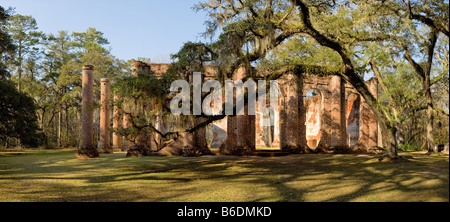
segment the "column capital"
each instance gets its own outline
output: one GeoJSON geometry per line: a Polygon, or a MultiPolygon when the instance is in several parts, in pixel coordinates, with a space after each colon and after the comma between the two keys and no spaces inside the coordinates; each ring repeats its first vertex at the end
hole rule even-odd
{"type": "Polygon", "coordinates": [[[94,70],[94,66],[92,65],[84,65],[82,68],[82,70],[94,70]]]}

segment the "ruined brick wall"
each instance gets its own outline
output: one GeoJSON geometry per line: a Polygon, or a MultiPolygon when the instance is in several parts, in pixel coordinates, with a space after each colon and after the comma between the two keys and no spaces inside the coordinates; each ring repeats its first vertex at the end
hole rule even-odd
{"type": "MultiPolygon", "coordinates": [[[[154,134],[144,129],[138,136],[136,140],[136,145],[147,150],[150,150],[153,144],[152,143],[154,134]]],[[[137,116],[141,116],[145,113],[150,111],[154,108],[154,104],[153,106],[152,101],[145,101],[141,104],[126,104],[133,107],[135,111],[137,116]]],[[[150,71],[152,67],[148,64],[140,61],[133,61],[132,64],[132,75],[136,77],[138,76],[140,72],[148,72],[150,71]]]]}
{"type": "MultiPolygon", "coordinates": [[[[346,84],[346,93],[345,93],[347,104],[346,120],[347,130],[347,140],[348,148],[353,152],[372,152],[372,149],[377,146],[381,146],[382,139],[379,135],[380,131],[376,117],[370,107],[351,85],[346,84]]],[[[376,78],[372,78],[365,82],[369,90],[375,98],[378,98],[378,84],[376,78]]]]}
{"type": "MultiPolygon", "coordinates": [[[[168,125],[167,120],[163,118],[162,112],[162,108],[153,102],[149,101],[146,103],[142,104],[141,103],[142,107],[134,107],[140,116],[140,113],[154,111],[156,117],[152,124],[154,125],[156,129],[163,133],[167,132],[168,129],[172,127],[168,125]]],[[[170,67],[170,64],[150,64],[140,61],[134,61],[132,64],[132,76],[138,76],[139,72],[152,72],[156,76],[160,76],[166,74],[170,67]]],[[[163,144],[167,140],[157,133],[143,132],[143,134],[139,136],[138,141],[138,145],[143,145],[150,148],[151,150],[155,150],[163,144]]],[[[186,146],[193,146],[197,147],[201,149],[205,149],[207,145],[206,128],[202,128],[194,133],[193,135],[186,136],[183,142],[186,143],[186,146]]],[[[205,76],[205,80],[210,79],[215,77],[216,75],[213,68],[209,66],[206,66],[204,76],[205,76]]],[[[191,127],[201,122],[202,120],[201,118],[197,118],[194,116],[192,120],[188,123],[187,127],[191,127]]],[[[191,83],[193,82],[192,75],[183,77],[191,83]]]]}
{"type": "MultiPolygon", "coordinates": [[[[255,115],[248,115],[248,104],[244,106],[244,115],[240,115],[230,116],[227,117],[227,139],[224,145],[219,149],[219,153],[224,154],[240,155],[253,153],[255,150],[255,115]]],[[[240,68],[232,76],[231,80],[235,81],[237,80],[241,80],[246,77],[247,73],[244,68],[240,68]]],[[[236,109],[234,113],[238,112],[236,109]]],[[[233,100],[236,101],[236,99],[233,100]]]]}
{"type": "Polygon", "coordinates": [[[225,142],[227,138],[227,125],[228,121],[226,116],[224,119],[219,120],[212,123],[210,129],[210,135],[209,140],[211,140],[210,147],[213,148],[218,148],[222,146],[225,142]]]}
{"type": "MultiPolygon", "coordinates": [[[[345,133],[345,128],[343,125],[344,118],[341,116],[345,113],[344,104],[342,93],[343,93],[343,84],[341,78],[338,76],[331,76],[321,77],[314,75],[305,75],[303,81],[304,87],[302,96],[305,97],[311,89],[319,92],[319,96],[315,97],[316,110],[309,110],[318,113],[312,117],[306,109],[304,113],[300,113],[301,116],[306,116],[308,113],[306,124],[316,123],[313,128],[305,129],[301,134],[306,134],[308,138],[307,139],[309,146],[309,148],[317,151],[332,152],[338,152],[339,149],[346,146],[344,137],[345,133]],[[316,147],[312,147],[312,145],[317,143],[316,147]],[[316,132],[318,127],[320,132],[316,132]]],[[[310,107],[306,106],[306,107],[311,109],[310,107]]]]}
{"type": "MultiPolygon", "coordinates": [[[[373,147],[378,145],[378,124],[375,116],[373,112],[367,103],[362,98],[361,117],[361,134],[362,132],[361,142],[364,146],[369,147],[373,147]]],[[[376,78],[372,78],[366,82],[367,87],[372,94],[376,99],[378,96],[378,86],[376,78]]]]}
{"type": "Polygon", "coordinates": [[[301,79],[292,74],[288,74],[279,79],[280,97],[280,123],[279,121],[280,129],[280,147],[282,151],[297,153],[303,152],[306,144],[306,135],[301,134],[300,132],[304,132],[305,128],[304,122],[305,120],[305,116],[301,115],[303,109],[304,110],[302,94],[303,87],[301,79]]]}
{"type": "MultiPolygon", "coordinates": [[[[353,149],[357,143],[364,153],[370,147],[380,144],[379,131],[376,119],[373,113],[365,102],[352,86],[347,84],[338,76],[322,76],[303,74],[299,80],[295,74],[283,75],[279,80],[279,100],[278,109],[272,111],[275,124],[272,128],[262,126],[262,112],[257,105],[256,116],[232,116],[215,122],[208,128],[209,132],[201,131],[195,134],[199,141],[209,140],[211,147],[228,147],[228,151],[235,148],[253,150],[257,147],[279,146],[282,150],[297,153],[308,152],[307,146],[311,150],[327,152],[341,152],[348,148],[353,149]],[[313,89],[317,90],[320,94],[311,98],[306,98],[308,91],[313,89]]],[[[157,75],[162,75],[167,72],[170,64],[149,64],[146,69],[150,70],[157,75]]],[[[204,80],[216,78],[216,73],[214,67],[205,66],[204,80]]],[[[367,83],[369,89],[376,97],[378,87],[375,79],[371,79],[367,83]]],[[[245,75],[245,70],[241,69],[233,76],[233,80],[242,79],[245,75]]],[[[158,119],[160,125],[166,127],[162,119],[158,119]]],[[[270,102],[266,102],[268,108],[270,102]]]]}

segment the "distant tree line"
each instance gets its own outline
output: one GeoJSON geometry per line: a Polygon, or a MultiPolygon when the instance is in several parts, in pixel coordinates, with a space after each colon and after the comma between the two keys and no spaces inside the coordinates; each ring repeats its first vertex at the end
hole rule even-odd
{"type": "MultiPolygon", "coordinates": [[[[90,28],[84,32],[76,32],[60,31],[56,34],[44,33],[39,31],[36,20],[31,16],[15,14],[13,10],[0,7],[0,23],[1,27],[0,40],[0,85],[1,97],[0,108],[0,146],[43,146],[49,148],[76,147],[79,141],[81,101],[81,69],[84,64],[91,64],[95,66],[95,97],[99,98],[100,79],[107,77],[113,80],[118,76],[127,74],[129,70],[127,62],[118,59],[111,55],[107,40],[102,33],[94,28],[90,28]]],[[[97,113],[96,118],[100,118],[97,113]]]]}

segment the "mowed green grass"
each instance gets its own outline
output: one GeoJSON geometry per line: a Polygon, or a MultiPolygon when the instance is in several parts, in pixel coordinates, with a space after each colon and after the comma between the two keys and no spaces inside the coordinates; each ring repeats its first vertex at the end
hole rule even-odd
{"type": "Polygon", "coordinates": [[[189,202],[276,201],[304,201],[308,202],[331,201],[395,202],[400,201],[449,201],[449,156],[429,156],[419,152],[404,152],[399,155],[410,156],[407,163],[380,163],[373,156],[363,155],[330,155],[324,154],[292,155],[280,157],[254,157],[208,156],[188,158],[180,157],[151,157],[125,158],[125,153],[105,154],[96,159],[80,160],[74,158],[75,150],[61,150],[55,151],[43,150],[18,153],[0,153],[0,202],[15,201],[119,201],[132,202],[137,201],[162,202],[183,201],[189,202]]]}

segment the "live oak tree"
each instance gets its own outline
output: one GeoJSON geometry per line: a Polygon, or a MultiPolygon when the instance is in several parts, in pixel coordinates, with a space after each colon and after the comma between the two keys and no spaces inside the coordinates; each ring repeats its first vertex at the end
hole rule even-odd
{"type": "Polygon", "coordinates": [[[294,37],[284,42],[277,47],[270,51],[267,56],[262,59],[258,64],[258,68],[265,70],[277,70],[283,67],[283,66],[296,64],[297,65],[308,65],[332,67],[338,67],[342,66],[342,62],[338,54],[332,50],[328,48],[324,47],[320,45],[313,39],[307,36],[300,36],[298,37],[294,37]]]}
{"type": "MultiPolygon", "coordinates": [[[[351,47],[356,41],[368,41],[369,32],[362,30],[354,31],[356,26],[352,19],[344,17],[345,13],[350,11],[347,5],[340,7],[342,11],[336,16],[332,15],[333,8],[337,4],[316,3],[310,7],[299,1],[291,1],[289,5],[284,1],[275,0],[271,1],[236,1],[232,0],[222,1],[213,0],[196,5],[196,10],[205,10],[210,14],[206,35],[213,35],[220,27],[223,31],[219,36],[218,40],[204,48],[213,55],[213,64],[217,66],[220,80],[231,77],[235,70],[242,66],[247,67],[249,79],[255,77],[250,65],[266,57],[267,53],[286,41],[297,36],[306,36],[323,46],[335,51],[342,61],[340,70],[323,68],[319,70],[325,73],[331,73],[338,74],[354,86],[374,110],[383,128],[388,153],[390,157],[397,157],[396,149],[390,123],[387,119],[383,109],[378,104],[375,98],[369,91],[363,80],[357,71],[353,63],[350,52],[347,47],[351,47]],[[322,22],[320,23],[329,25],[318,26],[324,30],[318,31],[311,23],[312,18],[322,22]],[[341,27],[341,32],[337,31],[336,26],[341,27]],[[321,17],[321,13],[326,15],[321,17]]],[[[264,78],[269,79],[277,79],[287,70],[305,71],[309,68],[302,67],[294,67],[289,66],[264,78]]],[[[220,116],[206,117],[203,122],[185,131],[194,131],[224,116],[220,116]]]]}
{"type": "MultiPolygon", "coordinates": [[[[292,1],[288,2],[279,0],[258,1],[252,0],[245,1],[235,0],[218,1],[212,0],[207,2],[203,2],[196,5],[196,10],[204,10],[208,12],[210,17],[205,35],[213,36],[219,28],[223,31],[219,36],[217,41],[201,47],[203,54],[211,54],[211,64],[218,67],[218,73],[219,81],[230,77],[241,65],[248,69],[248,78],[255,78],[250,64],[264,60],[268,54],[286,41],[296,38],[307,38],[326,48],[330,49],[340,61],[333,62],[335,66],[342,67],[337,72],[336,67],[296,66],[288,64],[264,78],[269,80],[278,78],[286,72],[293,71],[297,74],[301,74],[301,72],[314,70],[318,73],[331,73],[339,75],[356,89],[373,109],[381,126],[388,156],[393,158],[397,157],[394,135],[395,126],[389,121],[387,113],[378,103],[374,96],[369,91],[355,65],[352,50],[356,48],[360,42],[373,41],[386,38],[383,32],[370,32],[364,29],[358,21],[363,19],[367,10],[363,6],[359,7],[348,3],[341,4],[317,1],[306,3],[299,1],[292,1]],[[350,12],[352,16],[347,16],[350,12]]],[[[204,121],[184,131],[192,132],[218,119],[224,118],[223,115],[211,117],[206,117],[204,121]]]]}
{"type": "Polygon", "coordinates": [[[272,50],[285,41],[296,36],[307,36],[313,39],[319,44],[332,50],[337,53],[342,61],[342,70],[336,73],[353,86],[367,102],[374,112],[381,126],[387,152],[389,157],[395,158],[397,154],[391,122],[386,118],[386,113],[380,106],[375,98],[369,91],[355,66],[351,50],[359,42],[369,41],[386,37],[381,33],[373,33],[363,29],[357,21],[364,16],[364,8],[358,8],[358,5],[352,5],[349,1],[339,4],[335,2],[323,1],[304,2],[299,0],[285,1],[274,0],[270,1],[238,1],[233,0],[219,1],[212,0],[197,5],[197,9],[209,11],[210,18],[208,31],[213,34],[220,26],[223,30],[222,45],[226,47],[224,51],[229,55],[223,56],[230,59],[230,65],[233,69],[246,62],[254,62],[265,57],[268,51],[272,50]],[[352,11],[360,14],[353,13],[349,16],[352,11]]]}
{"type": "Polygon", "coordinates": [[[169,90],[173,81],[181,79],[188,81],[193,72],[203,72],[205,69],[204,65],[208,64],[213,61],[215,55],[210,46],[202,43],[186,42],[178,53],[173,54],[171,57],[174,61],[167,72],[161,76],[156,76],[152,71],[142,71],[137,73],[137,76],[126,76],[119,78],[114,87],[114,93],[123,99],[119,103],[124,111],[124,114],[129,116],[131,126],[127,128],[123,128],[115,129],[115,132],[126,137],[135,146],[139,146],[139,139],[142,134],[153,134],[151,143],[156,146],[156,150],[159,155],[174,155],[193,156],[209,154],[211,151],[207,148],[206,144],[196,144],[195,136],[198,131],[205,128],[206,124],[200,121],[202,117],[198,117],[193,115],[184,116],[182,115],[178,116],[172,115],[169,105],[170,99],[174,96],[169,90]],[[165,121],[168,128],[164,131],[158,127],[158,121],[165,121]],[[158,137],[162,138],[162,142],[155,140],[158,137]]]}
{"type": "MultiPolygon", "coordinates": [[[[436,51],[436,47],[439,42],[448,41],[448,2],[428,0],[429,1],[370,1],[369,5],[376,9],[371,13],[369,17],[372,22],[369,27],[383,31],[388,37],[384,40],[388,40],[391,42],[382,46],[384,49],[389,48],[390,50],[380,54],[384,54],[391,58],[392,63],[399,64],[393,66],[402,66],[408,63],[417,76],[413,79],[421,81],[422,88],[419,94],[423,94],[425,100],[424,104],[416,103],[416,107],[407,107],[411,110],[416,111],[426,110],[426,131],[427,149],[429,153],[435,152],[433,130],[434,116],[440,111],[445,114],[442,110],[437,110],[433,107],[440,101],[433,98],[433,85],[448,77],[448,71],[440,71],[436,70],[443,60],[436,51]],[[439,57],[439,61],[435,60],[439,57]]],[[[393,112],[393,121],[399,122],[402,106],[396,106],[395,101],[392,97],[389,99],[393,112]]],[[[380,75],[377,69],[377,61],[369,60],[370,65],[380,81],[380,75]]],[[[385,86],[385,94],[390,95],[389,91],[385,86]]]]}
{"type": "Polygon", "coordinates": [[[441,73],[436,79],[432,79],[433,60],[435,56],[435,50],[438,39],[441,34],[445,35],[447,39],[449,36],[449,26],[448,21],[449,17],[448,12],[448,3],[437,1],[411,2],[409,0],[406,4],[398,3],[399,4],[392,7],[400,17],[403,15],[405,20],[410,20],[418,22],[420,23],[418,24],[411,23],[411,33],[416,34],[416,42],[406,41],[400,42],[404,50],[404,55],[407,60],[413,67],[416,73],[419,77],[422,83],[423,91],[425,92],[427,117],[426,128],[427,147],[428,153],[437,152],[434,140],[433,129],[435,115],[432,92],[432,86],[437,80],[441,76],[449,74],[447,73],[441,73]],[[422,49],[419,49],[425,57],[422,61],[418,61],[414,57],[412,49],[416,44],[422,49]],[[417,31],[418,27],[425,29],[425,33],[417,31]]]}
{"type": "MultiPolygon", "coordinates": [[[[115,105],[121,108],[123,115],[127,116],[130,122],[130,126],[124,126],[114,129],[114,132],[123,136],[132,143],[132,147],[137,147],[139,145],[140,136],[144,134],[149,134],[154,133],[154,136],[158,135],[168,140],[174,137],[174,141],[178,136],[178,132],[173,132],[167,133],[158,128],[155,123],[158,118],[169,120],[165,115],[169,112],[166,106],[166,99],[169,95],[170,84],[178,77],[168,74],[158,77],[152,72],[142,71],[137,73],[137,76],[127,75],[118,78],[113,87],[113,92],[115,96],[119,96],[120,101],[114,101],[115,105]]],[[[148,155],[150,151],[150,147],[145,146],[138,148],[142,151],[141,155],[148,155]]],[[[164,144],[156,143],[157,150],[163,149],[164,144]]]]}

